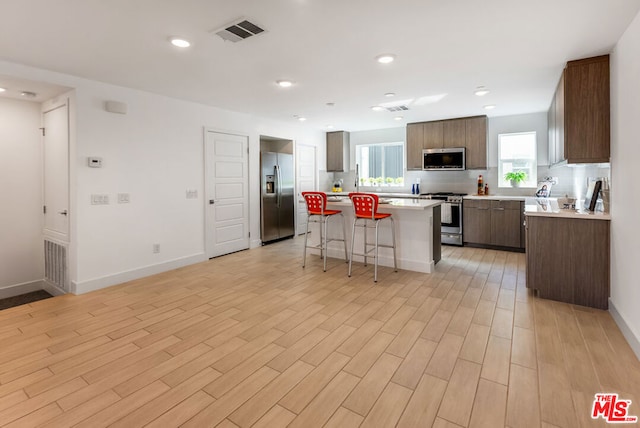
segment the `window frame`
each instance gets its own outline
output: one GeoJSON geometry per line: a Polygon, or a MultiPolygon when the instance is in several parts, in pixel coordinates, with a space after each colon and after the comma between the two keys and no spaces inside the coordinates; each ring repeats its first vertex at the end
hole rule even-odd
{"type": "MultiPolygon", "coordinates": [[[[385,183],[387,182],[373,184],[367,183],[358,185],[361,187],[375,188],[380,186],[399,187],[404,186],[404,175],[406,171],[406,146],[404,141],[387,141],[385,142],[363,143],[355,145],[355,164],[359,164],[360,172],[358,179],[362,178],[362,171],[363,165],[361,161],[361,149],[364,147],[373,147],[371,146],[382,147],[397,146],[401,147],[402,151],[401,157],[402,161],[401,173],[402,173],[402,183],[385,183]]],[[[382,169],[384,173],[384,166],[385,168],[384,150],[382,150],[382,169]]],[[[384,176],[385,180],[388,177],[384,176]]]]}
{"type": "Polygon", "coordinates": [[[526,182],[522,183],[519,187],[524,188],[537,188],[537,171],[538,165],[537,156],[538,144],[537,131],[524,131],[520,132],[516,132],[502,133],[498,134],[497,155],[498,179],[498,188],[510,188],[512,187],[508,181],[504,180],[504,176],[508,171],[504,171],[503,166],[503,162],[514,161],[531,161],[532,165],[531,169],[532,173],[528,178],[526,182]],[[507,159],[503,160],[502,155],[502,138],[506,136],[516,136],[518,135],[533,135],[534,141],[533,154],[533,158],[525,158],[507,159]]]}

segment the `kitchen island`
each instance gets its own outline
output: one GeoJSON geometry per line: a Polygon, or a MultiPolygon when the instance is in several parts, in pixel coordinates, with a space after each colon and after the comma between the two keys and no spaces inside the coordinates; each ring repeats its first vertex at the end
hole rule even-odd
{"type": "MultiPolygon", "coordinates": [[[[396,251],[398,268],[408,270],[427,273],[431,273],[441,256],[440,241],[440,206],[443,201],[412,198],[382,198],[377,211],[392,214],[395,222],[396,242],[396,251]]],[[[352,226],[354,216],[351,202],[348,197],[329,196],[327,208],[341,210],[344,216],[348,251],[350,250],[352,226]]],[[[379,265],[393,267],[393,253],[391,248],[379,248],[379,265]]],[[[344,259],[344,249],[341,241],[329,242],[328,257],[344,259]]],[[[391,237],[390,222],[384,221],[380,224],[379,233],[379,242],[384,243],[391,243],[391,237]]],[[[329,238],[343,236],[338,218],[332,218],[329,225],[329,238]]],[[[309,245],[319,245],[319,227],[317,223],[310,223],[309,245]]],[[[363,236],[362,229],[358,228],[356,232],[355,247],[357,252],[362,252],[363,244],[363,236]]],[[[368,229],[367,243],[374,243],[374,230],[368,229]]],[[[354,262],[364,262],[363,257],[354,255],[354,262]]],[[[319,250],[309,250],[309,254],[319,254],[319,250]]],[[[373,264],[373,258],[368,256],[368,262],[373,264]]]]}

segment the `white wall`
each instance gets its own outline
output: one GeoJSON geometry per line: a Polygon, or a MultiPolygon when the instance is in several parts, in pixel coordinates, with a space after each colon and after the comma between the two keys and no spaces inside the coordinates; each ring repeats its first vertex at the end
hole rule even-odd
{"type": "Polygon", "coordinates": [[[611,56],[611,96],[612,138],[611,153],[612,157],[611,224],[611,309],[640,359],[640,268],[638,264],[640,257],[640,229],[638,225],[638,214],[640,210],[640,199],[638,195],[638,163],[640,159],[640,148],[637,123],[640,116],[640,62],[640,13],[634,20],[616,45],[611,56]]]}
{"type": "Polygon", "coordinates": [[[0,200],[2,201],[0,211],[0,297],[16,294],[9,291],[14,286],[37,282],[43,278],[43,246],[41,237],[42,225],[42,157],[41,134],[41,113],[39,104],[31,102],[0,98],[0,200]]]}
{"type": "Polygon", "coordinates": [[[259,135],[268,135],[319,147],[318,163],[325,164],[324,132],[310,131],[295,123],[278,122],[153,94],[0,61],[0,73],[53,83],[76,88],[71,110],[76,112],[76,127],[72,128],[71,193],[72,267],[70,274],[73,289],[80,293],[205,259],[204,245],[204,128],[248,135],[250,148],[250,226],[252,246],[259,245],[259,135]],[[107,99],[128,103],[128,114],[120,115],[106,112],[102,106],[107,99]],[[110,198],[110,205],[90,205],[90,194],[107,194],[110,198]],[[103,157],[103,169],[87,168],[87,156],[103,157]],[[130,193],[131,204],[117,204],[117,193],[130,193]],[[186,199],[186,189],[197,189],[199,199],[186,199]],[[152,254],[153,243],[161,244],[161,254],[152,254]]]}
{"type": "Polygon", "coordinates": [[[498,134],[525,132],[535,131],[537,139],[537,161],[538,165],[548,165],[548,132],[547,113],[543,112],[509,116],[493,117],[488,120],[488,167],[498,167],[498,134]]]}

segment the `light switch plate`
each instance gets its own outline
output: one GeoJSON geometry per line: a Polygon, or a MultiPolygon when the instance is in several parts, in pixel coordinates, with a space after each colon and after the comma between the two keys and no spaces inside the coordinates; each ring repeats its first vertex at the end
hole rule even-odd
{"type": "Polygon", "coordinates": [[[109,204],[109,195],[105,194],[92,194],[91,197],[91,204],[94,205],[105,205],[109,204]]]}
{"type": "Polygon", "coordinates": [[[198,195],[198,191],[195,189],[187,189],[186,192],[186,198],[189,199],[197,199],[198,195]]]}
{"type": "Polygon", "coordinates": [[[121,204],[130,203],[130,194],[128,193],[119,193],[118,196],[118,203],[121,204]]]}

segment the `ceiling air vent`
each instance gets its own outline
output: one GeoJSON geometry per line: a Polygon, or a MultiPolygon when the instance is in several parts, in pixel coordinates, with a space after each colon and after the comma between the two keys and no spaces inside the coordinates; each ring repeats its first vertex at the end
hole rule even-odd
{"type": "Polygon", "coordinates": [[[227,25],[220,29],[211,32],[221,37],[224,41],[238,42],[264,32],[265,30],[257,25],[243,18],[239,20],[227,25]]]}
{"type": "Polygon", "coordinates": [[[396,106],[392,106],[384,107],[390,112],[395,112],[406,111],[410,109],[405,105],[394,105],[396,106]]]}

